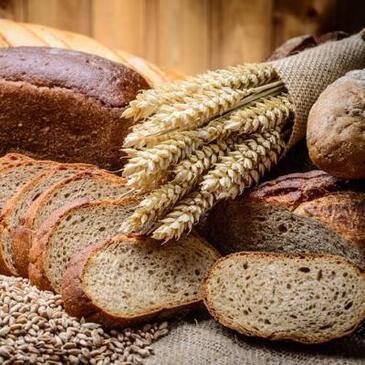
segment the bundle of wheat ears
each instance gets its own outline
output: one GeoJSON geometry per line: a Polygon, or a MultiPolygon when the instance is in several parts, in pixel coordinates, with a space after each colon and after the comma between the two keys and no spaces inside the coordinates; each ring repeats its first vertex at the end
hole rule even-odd
{"type": "Polygon", "coordinates": [[[181,81],[171,82],[143,92],[131,103],[123,116],[134,119],[136,123],[125,141],[124,148],[130,158],[124,169],[124,174],[132,191],[142,195],[141,203],[121,229],[130,233],[152,234],[153,238],[165,241],[178,238],[184,233],[188,233],[192,228],[219,200],[236,197],[249,187],[257,183],[262,175],[272,167],[283,156],[293,119],[294,107],[282,82],[270,64],[248,64],[221,70],[212,71],[181,81]]]}

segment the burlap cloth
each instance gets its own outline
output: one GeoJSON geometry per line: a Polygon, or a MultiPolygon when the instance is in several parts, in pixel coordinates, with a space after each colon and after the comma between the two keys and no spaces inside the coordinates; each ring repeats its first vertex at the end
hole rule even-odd
{"type": "MultiPolygon", "coordinates": [[[[223,327],[210,318],[198,319],[200,320],[175,322],[170,334],[157,342],[154,346],[156,355],[146,360],[146,365],[268,365],[315,365],[319,364],[348,365],[365,365],[365,327],[363,326],[354,334],[325,345],[309,346],[301,346],[297,344],[283,343],[277,343],[241,336],[223,327]]],[[[365,29],[360,33],[340,41],[332,42],[304,51],[299,54],[272,62],[281,78],[285,83],[296,107],[296,116],[293,131],[289,143],[290,147],[305,136],[306,130],[306,122],[309,111],[321,92],[331,83],[349,71],[355,69],[365,68],[365,29]]]]}
{"type": "Polygon", "coordinates": [[[295,105],[295,122],[292,134],[289,143],[289,147],[305,137],[306,131],[306,122],[310,109],[321,93],[328,85],[351,70],[365,68],[365,27],[361,32],[352,36],[339,41],[331,42],[303,51],[296,55],[285,58],[272,62],[281,79],[283,80],[295,105]]]}

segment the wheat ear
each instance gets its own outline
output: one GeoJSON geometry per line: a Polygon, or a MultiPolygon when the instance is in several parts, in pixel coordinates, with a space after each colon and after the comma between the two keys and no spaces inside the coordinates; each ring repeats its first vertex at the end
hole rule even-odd
{"type": "Polygon", "coordinates": [[[122,230],[127,233],[135,232],[140,233],[146,233],[152,228],[153,224],[167,212],[172,209],[174,205],[194,188],[200,180],[203,173],[209,169],[215,162],[235,145],[239,139],[230,138],[225,141],[219,141],[218,143],[205,146],[200,150],[195,151],[193,155],[189,158],[182,161],[176,168],[174,172],[176,174],[174,179],[170,182],[163,185],[146,196],[131,216],[126,221],[122,226],[122,230]]]}
{"type": "Polygon", "coordinates": [[[159,111],[162,106],[182,102],[187,95],[193,96],[195,98],[201,90],[210,91],[227,87],[234,89],[246,89],[265,84],[273,80],[277,79],[277,75],[271,64],[246,64],[226,69],[211,71],[194,77],[190,77],[186,80],[182,81],[178,81],[162,84],[154,89],[146,90],[137,95],[136,99],[130,103],[128,108],[123,112],[123,117],[137,120],[145,118],[159,111]]]}
{"type": "Polygon", "coordinates": [[[234,197],[241,193],[245,189],[259,182],[259,178],[270,168],[272,164],[276,163],[283,150],[284,143],[281,138],[278,132],[274,131],[255,136],[244,143],[236,145],[237,150],[228,153],[203,179],[200,190],[194,191],[180,202],[166,217],[159,222],[160,226],[153,232],[152,237],[158,240],[162,240],[167,241],[171,239],[178,239],[185,232],[189,232],[194,224],[196,224],[213,206],[220,199],[234,197]]]}
{"type": "Polygon", "coordinates": [[[266,171],[270,170],[272,164],[276,164],[284,149],[284,143],[280,134],[278,131],[272,131],[259,134],[254,134],[242,144],[236,144],[236,150],[230,152],[225,156],[212,168],[204,178],[201,184],[202,191],[214,192],[218,199],[233,198],[242,193],[244,189],[259,181],[260,176],[266,171]]]}

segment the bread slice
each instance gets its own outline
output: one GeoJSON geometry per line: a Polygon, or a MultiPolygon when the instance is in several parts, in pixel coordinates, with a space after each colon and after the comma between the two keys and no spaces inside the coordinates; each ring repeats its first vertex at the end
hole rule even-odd
{"type": "Polygon", "coordinates": [[[94,170],[96,166],[84,164],[60,164],[45,171],[31,180],[24,186],[11,198],[7,202],[2,210],[0,222],[0,244],[3,248],[0,252],[5,254],[4,260],[7,265],[7,271],[12,275],[20,275],[26,277],[28,273],[23,270],[25,266],[23,257],[28,255],[23,251],[18,257],[14,257],[14,243],[13,236],[16,230],[21,224],[21,220],[22,216],[41,193],[58,181],[68,177],[74,175],[78,172],[85,170],[94,170]]]}
{"type": "Polygon", "coordinates": [[[264,183],[241,198],[224,202],[216,207],[209,216],[207,226],[204,231],[205,237],[223,254],[245,251],[293,252],[325,253],[344,256],[348,258],[360,267],[365,268],[365,194],[361,192],[340,191],[349,188],[344,181],[335,178],[321,171],[312,171],[308,173],[292,174],[264,183]]]}
{"type": "Polygon", "coordinates": [[[202,290],[205,305],[214,318],[222,324],[245,335],[262,337],[274,340],[288,340],[310,344],[322,343],[351,333],[365,317],[365,273],[343,257],[323,254],[297,254],[253,253],[243,252],[230,255],[218,261],[211,270],[202,290]]]}
{"type": "Polygon", "coordinates": [[[90,246],[84,251],[74,257],[65,273],[62,294],[66,311],[72,315],[85,318],[92,321],[100,322],[106,326],[116,326],[123,327],[158,318],[171,316],[180,311],[198,307],[201,300],[200,286],[209,269],[219,257],[217,251],[207,244],[199,236],[191,235],[178,241],[171,241],[164,245],[146,237],[128,237],[119,235],[101,244],[90,246]]]}
{"type": "Polygon", "coordinates": [[[31,283],[44,290],[52,290],[56,292],[61,292],[63,275],[72,255],[93,243],[97,242],[101,242],[118,233],[122,224],[125,220],[133,211],[138,203],[138,199],[131,197],[118,200],[106,200],[82,203],[81,205],[72,207],[57,217],[51,217],[45,224],[42,231],[33,242],[30,252],[29,277],[31,283]]]}
{"type": "Polygon", "coordinates": [[[30,180],[47,169],[51,167],[56,165],[56,163],[52,161],[40,160],[42,161],[32,160],[19,161],[21,162],[12,163],[4,167],[0,171],[0,207],[2,208],[9,198],[11,197],[22,187],[30,180]]]}
{"type": "Polygon", "coordinates": [[[41,228],[42,224],[53,215],[58,216],[64,210],[68,209],[73,205],[78,205],[82,202],[104,199],[111,199],[123,196],[128,190],[125,179],[109,173],[101,171],[95,172],[82,172],[74,176],[65,179],[53,185],[41,194],[38,199],[32,203],[24,217],[23,225],[16,230],[14,237],[15,242],[14,249],[14,253],[16,261],[21,260],[23,268],[22,273],[28,272],[29,259],[28,256],[29,249],[36,234],[41,228]]]}

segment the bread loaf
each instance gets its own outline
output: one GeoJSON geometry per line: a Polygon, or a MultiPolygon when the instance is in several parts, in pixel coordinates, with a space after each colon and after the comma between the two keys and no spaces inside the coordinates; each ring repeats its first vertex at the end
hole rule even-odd
{"type": "Polygon", "coordinates": [[[215,245],[221,253],[225,254],[240,251],[304,252],[318,252],[334,254],[345,256],[361,267],[365,268],[365,193],[345,191],[349,188],[348,182],[333,177],[321,171],[313,171],[305,173],[290,174],[262,184],[241,198],[231,201],[226,201],[216,206],[210,216],[204,230],[208,241],[215,245]]]}
{"type": "Polygon", "coordinates": [[[344,258],[332,255],[255,253],[241,252],[222,258],[213,266],[203,287],[204,302],[214,318],[224,325],[246,335],[262,337],[273,340],[287,340],[310,344],[322,343],[352,333],[365,317],[365,273],[344,258]]]}
{"type": "Polygon", "coordinates": [[[311,109],[308,120],[307,137],[308,150],[311,158],[315,165],[332,175],[344,178],[353,179],[365,178],[365,70],[358,70],[350,72],[330,85],[325,89],[311,109]]]}
{"type": "Polygon", "coordinates": [[[99,245],[90,246],[84,251],[74,257],[65,273],[62,294],[66,311],[72,315],[89,320],[102,323],[106,326],[113,327],[124,327],[157,318],[171,317],[182,311],[186,311],[197,307],[201,301],[200,287],[208,270],[219,257],[218,253],[195,234],[178,241],[172,241],[162,246],[157,242],[149,238],[144,238],[117,236],[99,245]]]}
{"type": "Polygon", "coordinates": [[[8,49],[0,48],[0,107],[2,111],[0,115],[0,154],[12,149],[28,152],[39,158],[47,158],[65,162],[80,162],[91,163],[109,169],[119,169],[122,165],[120,148],[131,122],[121,118],[121,114],[130,101],[134,99],[138,91],[148,87],[146,81],[134,71],[114,62],[96,56],[74,51],[48,48],[21,47],[8,49]]]}

